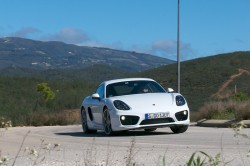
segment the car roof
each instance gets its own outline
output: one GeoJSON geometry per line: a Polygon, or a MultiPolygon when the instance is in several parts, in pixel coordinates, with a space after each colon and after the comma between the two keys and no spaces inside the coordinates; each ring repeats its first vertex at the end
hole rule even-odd
{"type": "Polygon", "coordinates": [[[120,82],[131,81],[155,81],[155,80],[148,78],[125,78],[121,79],[117,79],[105,81],[103,83],[106,85],[120,82]]]}

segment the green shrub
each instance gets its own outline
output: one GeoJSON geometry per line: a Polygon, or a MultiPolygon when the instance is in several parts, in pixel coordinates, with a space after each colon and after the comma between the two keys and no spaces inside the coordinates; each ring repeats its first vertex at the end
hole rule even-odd
{"type": "Polygon", "coordinates": [[[190,158],[187,163],[187,166],[217,166],[221,164],[219,163],[222,163],[221,159],[221,155],[220,153],[218,154],[214,157],[213,157],[202,151],[196,151],[198,152],[194,152],[190,158]]]}
{"type": "Polygon", "coordinates": [[[239,92],[232,96],[232,99],[238,101],[245,101],[249,100],[249,96],[246,94],[242,92],[239,92]]]}
{"type": "Polygon", "coordinates": [[[49,84],[42,82],[44,83],[41,83],[37,84],[37,91],[42,93],[45,101],[46,101],[46,102],[54,99],[55,98],[55,94],[48,85],[49,84]]]}

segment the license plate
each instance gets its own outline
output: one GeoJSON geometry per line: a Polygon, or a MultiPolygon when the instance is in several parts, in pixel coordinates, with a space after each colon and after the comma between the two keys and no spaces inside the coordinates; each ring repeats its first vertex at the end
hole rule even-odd
{"type": "Polygon", "coordinates": [[[169,113],[170,112],[162,112],[158,113],[151,113],[145,114],[145,119],[155,119],[162,118],[166,118],[170,116],[169,113]]]}

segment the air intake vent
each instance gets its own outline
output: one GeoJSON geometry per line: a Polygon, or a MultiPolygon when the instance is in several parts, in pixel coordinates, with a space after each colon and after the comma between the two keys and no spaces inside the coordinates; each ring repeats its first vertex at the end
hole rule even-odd
{"type": "Polygon", "coordinates": [[[175,121],[171,118],[160,118],[158,119],[146,119],[141,122],[140,125],[144,125],[155,124],[167,123],[171,123],[175,121]]]}
{"type": "Polygon", "coordinates": [[[136,125],[138,123],[139,119],[139,117],[138,116],[134,116],[124,115],[120,117],[120,122],[121,120],[122,125],[136,125]]]}

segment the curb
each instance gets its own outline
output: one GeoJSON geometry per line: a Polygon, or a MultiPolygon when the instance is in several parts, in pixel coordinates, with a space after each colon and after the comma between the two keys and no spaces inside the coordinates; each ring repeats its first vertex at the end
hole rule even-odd
{"type": "MultiPolygon", "coordinates": [[[[234,120],[216,120],[210,119],[212,120],[203,119],[199,121],[195,124],[195,126],[206,127],[212,127],[225,128],[232,127],[233,124],[239,123],[241,123],[234,120]]],[[[245,124],[247,128],[250,128],[250,120],[244,120],[240,122],[243,122],[244,126],[245,124]]]]}

